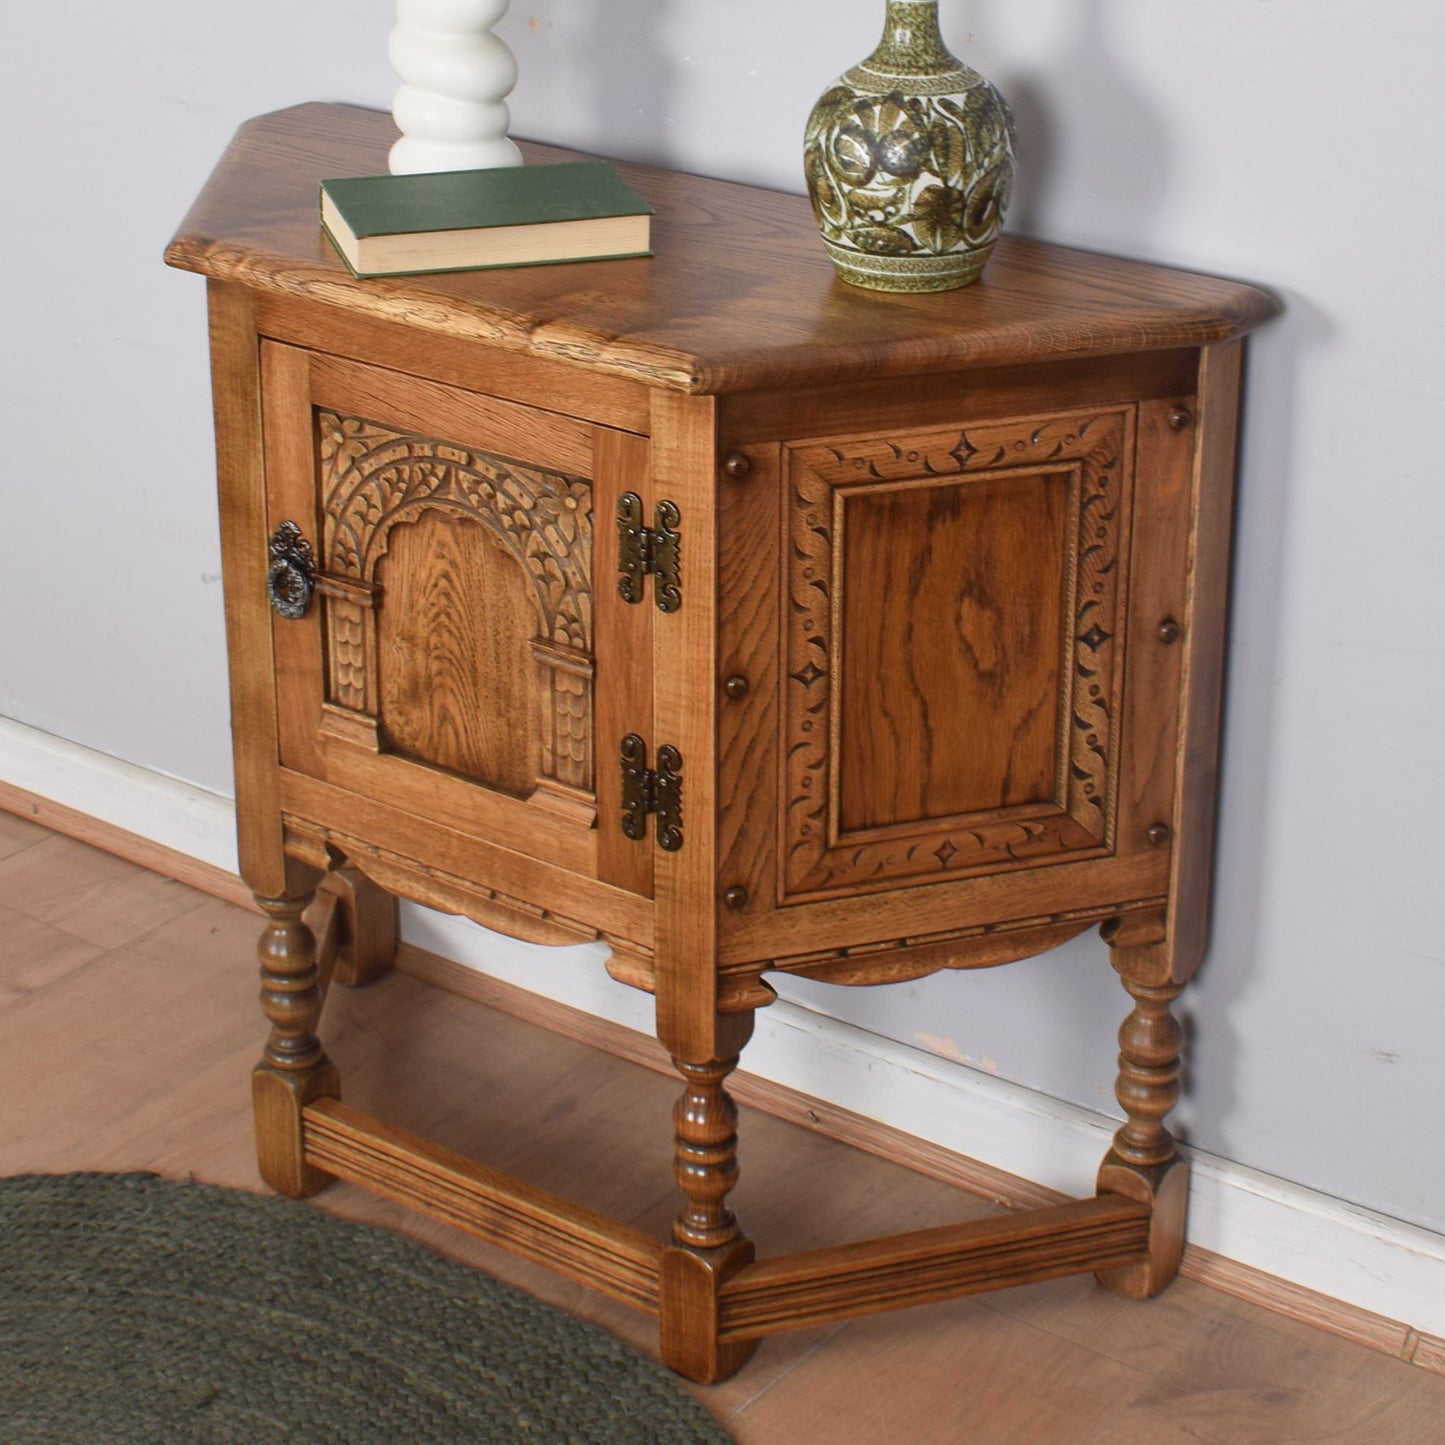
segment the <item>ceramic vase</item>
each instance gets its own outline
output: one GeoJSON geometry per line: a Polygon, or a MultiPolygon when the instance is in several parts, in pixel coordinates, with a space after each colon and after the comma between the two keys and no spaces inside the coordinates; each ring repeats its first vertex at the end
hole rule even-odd
{"type": "Polygon", "coordinates": [[[810,197],[826,249],[841,278],[855,285],[882,291],[940,291],[968,285],[979,277],[1000,233],[1015,167],[1014,125],[1006,101],[989,81],[948,53],[939,31],[938,0],[888,0],[884,32],[877,50],[831,85],[811,112],[805,136],[805,169],[810,197]]]}

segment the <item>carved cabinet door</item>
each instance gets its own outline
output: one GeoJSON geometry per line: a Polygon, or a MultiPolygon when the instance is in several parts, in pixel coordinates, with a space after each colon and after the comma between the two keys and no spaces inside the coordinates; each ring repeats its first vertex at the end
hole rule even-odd
{"type": "MultiPolygon", "coordinates": [[[[650,625],[645,607],[626,607],[616,588],[619,498],[647,476],[647,439],[567,415],[269,341],[263,348],[264,424],[269,516],[283,595],[290,522],[310,549],[313,596],[300,618],[274,621],[282,770],[327,785],[326,813],[372,843],[385,847],[388,818],[424,819],[459,837],[484,838],[582,876],[650,893],[650,851],[622,839],[618,744],[629,732],[647,733],[650,719],[650,625]]],[[[420,851],[412,839],[394,846],[411,857],[420,851]]]]}

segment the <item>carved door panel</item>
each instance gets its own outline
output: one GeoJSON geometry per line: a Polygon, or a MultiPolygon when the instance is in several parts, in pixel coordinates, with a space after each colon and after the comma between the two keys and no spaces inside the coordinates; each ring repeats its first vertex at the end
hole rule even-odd
{"type": "Polygon", "coordinates": [[[784,447],[782,463],[787,484],[780,898],[792,902],[1106,856],[1113,844],[1134,440],[1134,408],[1118,407],[915,432],[911,435],[802,442],[784,447]]]}
{"type": "Polygon", "coordinates": [[[314,549],[315,604],[301,623],[275,623],[284,765],[363,798],[639,892],[650,892],[649,854],[619,836],[618,739],[648,726],[651,698],[646,611],[623,604],[615,584],[617,498],[647,472],[647,441],[571,417],[295,348],[266,344],[266,453],[272,524],[295,519],[314,549]]]}

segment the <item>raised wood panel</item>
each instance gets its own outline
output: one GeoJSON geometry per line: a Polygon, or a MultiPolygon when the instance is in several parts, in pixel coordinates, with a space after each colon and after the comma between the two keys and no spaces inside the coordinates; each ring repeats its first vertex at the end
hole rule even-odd
{"type": "Polygon", "coordinates": [[[525,574],[510,553],[473,524],[460,524],[436,511],[394,530],[388,551],[377,567],[376,580],[387,602],[377,615],[379,719],[388,750],[458,772],[520,799],[529,795],[538,781],[538,748],[545,698],[540,671],[528,644],[536,619],[525,574]]]}
{"type": "Polygon", "coordinates": [[[789,900],[1102,854],[1112,846],[1134,442],[1132,407],[955,425],[947,429],[802,442],[787,445],[787,587],[782,848],[783,896],[789,900]]]}
{"type": "Polygon", "coordinates": [[[1072,478],[1067,470],[980,479],[968,486],[921,484],[856,489],[839,498],[835,544],[839,613],[837,738],[833,750],[840,835],[894,824],[1052,801],[1057,770],[1065,534],[1072,478]]]}

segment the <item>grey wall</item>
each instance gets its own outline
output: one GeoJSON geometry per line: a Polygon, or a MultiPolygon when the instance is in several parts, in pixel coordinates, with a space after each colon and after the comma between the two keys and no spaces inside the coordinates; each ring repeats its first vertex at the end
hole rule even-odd
{"type": "MultiPolygon", "coordinates": [[[[958,53],[1002,84],[1021,122],[1025,169],[1010,228],[1058,241],[1257,280],[1281,292],[1289,312],[1256,340],[1250,357],[1214,949],[1188,1003],[1194,1058],[1181,1117],[1192,1140],[1213,1152],[1436,1229],[1445,1229],[1445,1155],[1431,1140],[1444,1090],[1445,958],[1432,906],[1442,861],[1440,560],[1445,509],[1434,463],[1445,307],[1438,257],[1445,8],[1420,0],[1367,9],[1330,0],[942,0],[944,30],[958,53]]],[[[316,96],[386,105],[394,85],[383,55],[390,0],[254,0],[236,8],[154,0],[135,7],[23,7],[10,18],[0,245],[4,284],[5,564],[0,570],[0,713],[216,790],[230,789],[201,283],[161,268],[162,247],[236,125],[249,115],[316,96]]],[[[798,191],[802,119],[825,83],[876,41],[883,0],[790,5],[766,0],[516,0],[503,31],[521,60],[515,132],[798,191]]],[[[1081,940],[1048,958],[983,975],[945,976],[876,993],[795,988],[811,1006],[1093,1107],[1112,1107],[1113,1027],[1122,1009],[1096,940],[1081,940]]]]}

